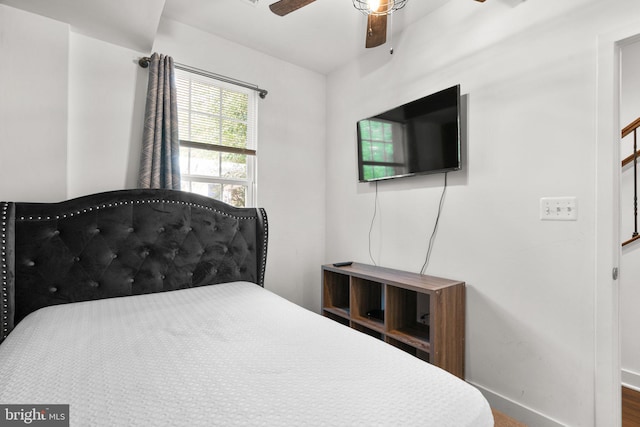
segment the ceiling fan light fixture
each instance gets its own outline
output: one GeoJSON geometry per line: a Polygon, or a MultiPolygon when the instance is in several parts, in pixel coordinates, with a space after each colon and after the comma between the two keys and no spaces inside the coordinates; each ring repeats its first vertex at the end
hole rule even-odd
{"type": "Polygon", "coordinates": [[[366,15],[382,16],[389,15],[405,6],[408,0],[352,0],[355,8],[366,15]]]}

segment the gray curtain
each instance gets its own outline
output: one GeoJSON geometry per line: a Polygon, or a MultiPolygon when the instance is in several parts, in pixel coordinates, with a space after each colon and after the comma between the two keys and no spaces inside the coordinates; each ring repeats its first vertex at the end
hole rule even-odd
{"type": "Polygon", "coordinates": [[[180,189],[179,152],[179,144],[176,90],[173,61],[171,57],[155,53],[150,57],[149,70],[149,76],[144,125],[140,170],[138,184],[140,188],[147,188],[180,189]]]}

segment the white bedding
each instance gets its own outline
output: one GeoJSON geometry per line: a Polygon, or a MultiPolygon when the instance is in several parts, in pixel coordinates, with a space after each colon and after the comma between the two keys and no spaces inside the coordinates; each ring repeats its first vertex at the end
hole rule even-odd
{"type": "Polygon", "coordinates": [[[494,426],[489,404],[476,389],[448,373],[382,342],[299,307],[254,284],[238,282],[162,293],[61,305],[42,309],[26,317],[0,346],[0,404],[70,404],[71,426],[225,426],[240,425],[289,426],[397,426],[472,427],[494,426]]]}

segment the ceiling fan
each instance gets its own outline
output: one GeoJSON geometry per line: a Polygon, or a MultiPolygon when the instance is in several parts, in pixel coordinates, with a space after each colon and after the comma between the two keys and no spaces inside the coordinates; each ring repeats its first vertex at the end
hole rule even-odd
{"type": "MultiPolygon", "coordinates": [[[[402,8],[408,0],[353,0],[354,6],[359,10],[364,11],[367,15],[367,29],[365,47],[370,48],[380,46],[386,42],[387,24],[387,17],[393,11],[402,8]]],[[[284,16],[309,4],[316,0],[279,0],[269,6],[270,10],[277,15],[284,16]]],[[[483,2],[486,0],[474,0],[479,2],[483,2]]]]}

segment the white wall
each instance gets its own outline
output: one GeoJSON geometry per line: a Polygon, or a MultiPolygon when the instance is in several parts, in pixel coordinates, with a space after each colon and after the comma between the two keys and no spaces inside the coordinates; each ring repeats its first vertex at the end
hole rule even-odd
{"type": "Polygon", "coordinates": [[[56,201],[101,191],[135,187],[137,175],[147,79],[147,72],[136,65],[141,53],[71,32],[68,24],[6,6],[0,5],[0,137],[0,168],[3,177],[0,181],[0,197],[6,200],[37,201],[56,201]]]}
{"type": "Polygon", "coordinates": [[[68,25],[6,6],[0,4],[0,170],[2,174],[0,181],[0,199],[7,200],[40,201],[58,201],[66,197],[67,88],[68,66],[68,25]]]}
{"type": "Polygon", "coordinates": [[[148,71],[138,65],[137,60],[145,54],[75,33],[70,33],[69,72],[69,125],[67,178],[68,182],[68,198],[99,192],[127,188],[136,188],[143,127],[148,71]]]}
{"type": "MultiPolygon", "coordinates": [[[[393,57],[384,49],[372,51],[328,76],[327,119],[327,162],[333,172],[327,176],[327,260],[350,259],[369,263],[368,234],[374,207],[375,185],[357,183],[355,139],[355,121],[364,117],[457,83],[461,84],[466,110],[465,170],[449,174],[449,186],[428,273],[467,281],[466,377],[486,392],[492,403],[532,425],[594,426],[595,280],[595,140],[597,37],[639,16],[640,3],[629,0],[611,2],[538,0],[527,2],[488,2],[482,5],[470,2],[450,2],[396,37],[393,57]],[[546,196],[577,196],[579,207],[577,222],[544,222],[539,219],[539,198],[546,196]]],[[[379,265],[413,271],[420,271],[442,191],[442,174],[379,183],[379,209],[372,236],[372,252],[379,265]]]]}
{"type": "Polygon", "coordinates": [[[323,260],[324,246],[325,155],[325,77],[226,40],[173,21],[162,19],[153,50],[172,56],[176,62],[256,84],[269,91],[267,98],[259,100],[258,147],[258,205],[265,208],[268,214],[270,236],[265,287],[299,304],[317,311],[320,306],[320,266],[323,260]]]}
{"type": "MultiPolygon", "coordinates": [[[[640,312],[637,307],[640,302],[640,242],[635,242],[623,247],[621,262],[620,289],[621,354],[621,362],[623,383],[640,390],[640,341],[638,337],[638,325],[640,325],[640,312]]],[[[640,116],[640,41],[623,47],[622,53],[621,82],[621,127],[625,127],[640,116]]],[[[634,230],[633,207],[633,168],[631,163],[622,170],[620,197],[621,211],[621,242],[630,239],[634,230]]],[[[633,153],[633,135],[629,135],[621,142],[621,159],[633,153]]]]}

